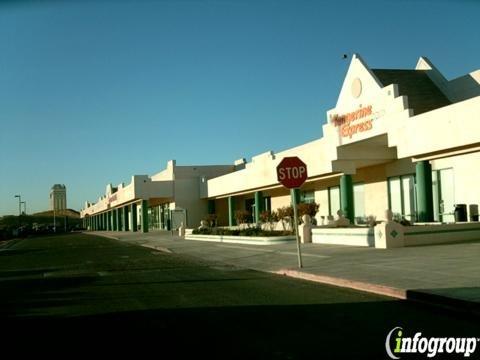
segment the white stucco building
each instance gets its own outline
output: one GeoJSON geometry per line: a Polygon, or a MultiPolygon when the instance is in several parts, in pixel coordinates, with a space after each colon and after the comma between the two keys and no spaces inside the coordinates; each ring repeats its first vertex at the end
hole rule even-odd
{"type": "Polygon", "coordinates": [[[480,166],[480,70],[448,81],[427,58],[421,57],[414,69],[405,70],[389,69],[371,69],[358,55],[354,55],[346,75],[335,107],[326,113],[327,121],[323,126],[323,138],[277,153],[268,151],[253,157],[250,163],[240,159],[234,165],[179,167],[173,161],[168,164],[167,169],[153,176],[133,176],[129,186],[107,187],[106,194],[95,203],[87,203],[80,216],[88,218],[93,228],[113,229],[113,212],[121,208],[124,216],[135,216],[138,224],[139,213],[149,219],[144,226],[153,229],[171,227],[177,212],[184,211],[186,227],[193,227],[210,212],[218,215],[218,225],[234,225],[234,211],[242,209],[252,212],[253,220],[257,221],[261,210],[273,210],[290,204],[290,193],[277,182],[276,167],[285,156],[297,156],[307,164],[309,177],[296,196],[303,202],[315,201],[321,205],[317,218],[335,215],[340,208],[351,221],[360,224],[370,215],[382,220],[386,209],[391,209],[395,215],[412,221],[429,222],[453,222],[455,205],[462,204],[461,220],[478,221],[480,166]]]}

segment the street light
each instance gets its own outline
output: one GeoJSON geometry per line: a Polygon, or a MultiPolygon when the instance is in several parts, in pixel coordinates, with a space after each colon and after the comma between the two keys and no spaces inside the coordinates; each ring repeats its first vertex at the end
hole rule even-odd
{"type": "Polygon", "coordinates": [[[18,196],[19,200],[19,217],[21,214],[21,195],[16,195],[13,197],[17,198],[18,196]]]}

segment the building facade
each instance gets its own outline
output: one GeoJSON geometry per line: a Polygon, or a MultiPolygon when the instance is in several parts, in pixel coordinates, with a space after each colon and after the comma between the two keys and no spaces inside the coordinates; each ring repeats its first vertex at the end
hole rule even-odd
{"type": "Polygon", "coordinates": [[[54,185],[53,185],[50,191],[50,210],[60,211],[68,209],[67,208],[66,186],[62,184],[56,184],[54,185]]]}
{"type": "MultiPolygon", "coordinates": [[[[346,75],[335,107],[327,112],[327,121],[323,126],[323,136],[317,140],[277,153],[270,151],[254,156],[250,163],[242,159],[231,165],[220,166],[216,172],[194,172],[190,166],[180,171],[181,177],[169,176],[171,165],[163,172],[151,177],[145,176],[139,189],[151,189],[149,206],[143,210],[151,228],[164,228],[165,218],[171,217],[177,208],[193,214],[185,223],[190,227],[198,226],[198,221],[210,214],[216,214],[218,225],[235,225],[235,210],[246,210],[252,214],[252,221],[258,222],[261,211],[277,209],[290,204],[290,193],[277,182],[276,167],[285,156],[297,156],[307,164],[308,180],[296,194],[301,202],[316,201],[320,206],[316,221],[335,215],[340,208],[352,223],[363,224],[367,217],[384,218],[385,210],[390,208],[396,217],[416,222],[453,222],[455,210],[459,206],[465,209],[465,221],[478,221],[478,206],[480,202],[480,172],[476,171],[480,164],[480,70],[452,80],[447,80],[427,58],[421,57],[414,69],[370,69],[359,55],[354,55],[346,75]]],[[[99,215],[109,207],[105,200],[114,194],[108,194],[96,204],[87,204],[81,216],[99,215]]]]}

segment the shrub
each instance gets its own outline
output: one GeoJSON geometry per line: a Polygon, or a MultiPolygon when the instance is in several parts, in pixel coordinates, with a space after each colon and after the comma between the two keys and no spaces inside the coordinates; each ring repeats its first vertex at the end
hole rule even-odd
{"type": "Polygon", "coordinates": [[[215,214],[209,214],[203,219],[206,221],[207,221],[210,227],[216,227],[217,225],[217,215],[215,214]]]}
{"type": "Polygon", "coordinates": [[[195,234],[205,235],[209,235],[213,233],[212,232],[210,228],[195,228],[197,229],[193,229],[192,233],[195,234]]]}
{"type": "Polygon", "coordinates": [[[240,224],[247,223],[249,219],[251,216],[250,212],[249,212],[246,210],[237,210],[235,213],[235,218],[237,222],[237,224],[240,224]]]}
{"type": "Polygon", "coordinates": [[[281,220],[282,220],[288,217],[291,218],[293,218],[294,213],[293,208],[292,206],[286,206],[278,209],[277,208],[278,219],[281,220]]]}
{"type": "Polygon", "coordinates": [[[310,203],[301,203],[297,205],[298,215],[300,217],[304,215],[308,215],[313,218],[316,214],[317,213],[319,208],[319,204],[318,204],[314,202],[310,203]]]}
{"type": "Polygon", "coordinates": [[[260,220],[265,223],[270,222],[274,222],[278,221],[278,214],[274,211],[270,211],[266,210],[268,211],[262,211],[260,214],[260,220]]]}

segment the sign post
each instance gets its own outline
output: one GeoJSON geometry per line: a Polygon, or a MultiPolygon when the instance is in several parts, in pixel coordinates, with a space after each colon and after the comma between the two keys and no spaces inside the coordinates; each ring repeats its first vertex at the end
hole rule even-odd
{"type": "Polygon", "coordinates": [[[298,265],[299,269],[303,267],[301,252],[300,241],[298,230],[298,223],[297,200],[295,194],[295,190],[300,188],[307,178],[307,165],[297,157],[284,157],[277,167],[277,179],[282,185],[291,190],[292,203],[294,215],[294,221],[296,240],[297,245],[298,265]]]}

